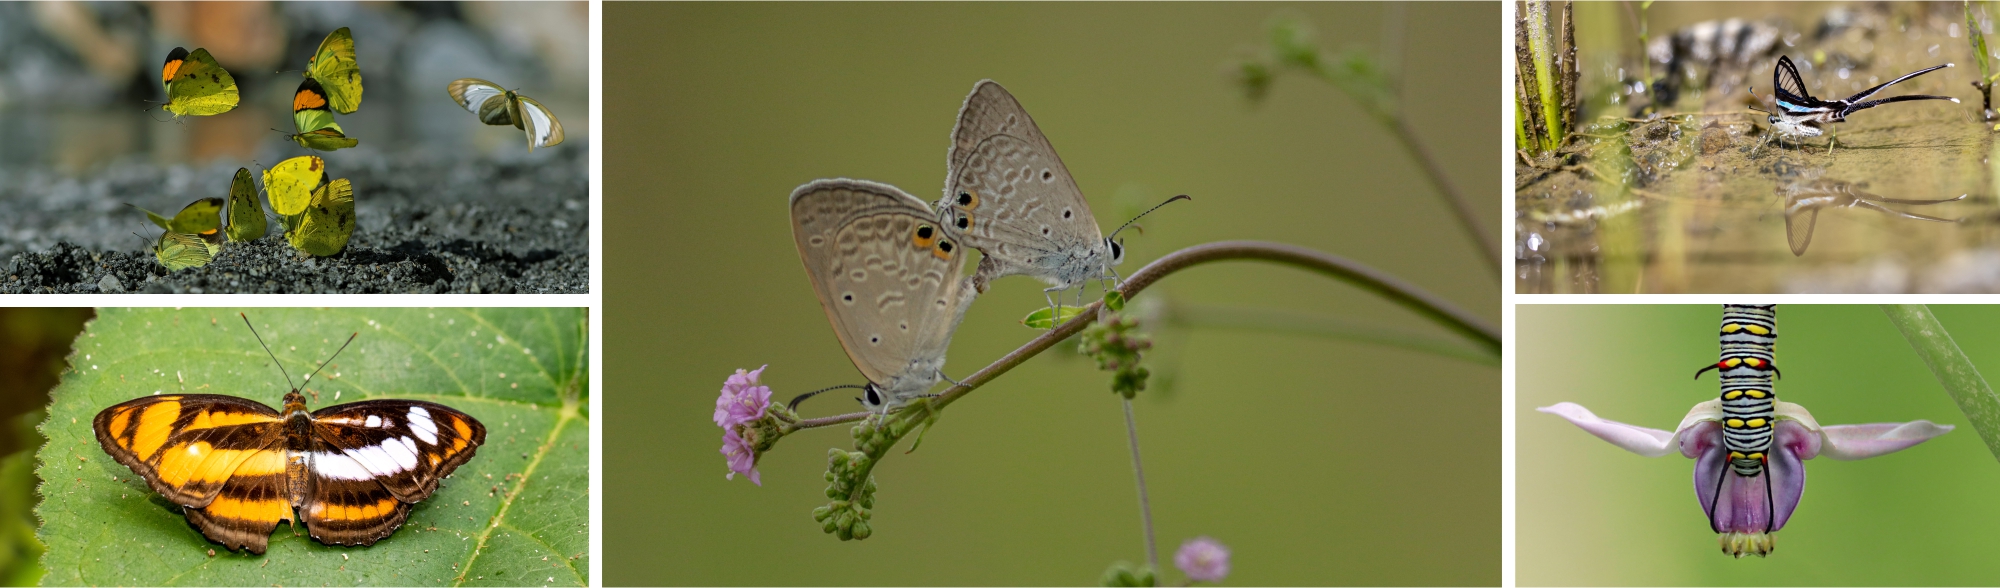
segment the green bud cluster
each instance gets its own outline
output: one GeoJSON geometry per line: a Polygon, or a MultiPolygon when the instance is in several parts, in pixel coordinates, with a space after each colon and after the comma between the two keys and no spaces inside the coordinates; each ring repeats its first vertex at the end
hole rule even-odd
{"type": "Polygon", "coordinates": [[[837,535],[841,540],[865,539],[873,533],[868,521],[872,516],[876,487],[873,477],[868,475],[873,459],[866,453],[845,451],[838,448],[829,448],[829,466],[824,478],[830,483],[824,494],[833,501],[812,511],[814,520],[822,524],[824,532],[837,535]]]}
{"type": "Polygon", "coordinates": [[[1114,372],[1112,390],[1127,399],[1133,398],[1137,392],[1144,390],[1150,371],[1140,363],[1142,353],[1152,347],[1151,337],[1138,328],[1138,320],[1130,316],[1117,315],[1092,325],[1080,335],[1079,351],[1096,359],[1100,369],[1114,372]]]}
{"type": "Polygon", "coordinates": [[[1157,577],[1152,567],[1148,565],[1136,565],[1123,561],[1119,561],[1106,570],[1100,579],[1100,586],[1125,588],[1138,587],[1150,587],[1157,586],[1157,577]]]}

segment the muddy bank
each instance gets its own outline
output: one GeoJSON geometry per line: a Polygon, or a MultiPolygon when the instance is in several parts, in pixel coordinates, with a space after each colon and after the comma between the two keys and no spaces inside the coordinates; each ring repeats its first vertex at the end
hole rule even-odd
{"type": "Polygon", "coordinates": [[[169,215],[197,197],[224,196],[236,165],[159,166],[148,163],[112,164],[88,174],[66,175],[44,169],[0,170],[0,258],[10,259],[0,279],[0,293],[156,292],[161,293],[579,293],[588,292],[588,177],[586,144],[577,143],[529,153],[504,153],[474,159],[452,153],[424,152],[390,155],[337,153],[328,159],[330,176],[350,179],[356,192],[357,230],[344,251],[332,257],[312,258],[289,248],[275,219],[265,239],[227,245],[208,266],[168,273],[145,248],[160,232],[127,202],[169,215]]]}

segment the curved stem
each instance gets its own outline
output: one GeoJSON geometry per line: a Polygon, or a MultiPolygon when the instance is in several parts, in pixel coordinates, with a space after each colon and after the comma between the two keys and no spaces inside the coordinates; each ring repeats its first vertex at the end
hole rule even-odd
{"type": "MultiPolygon", "coordinates": [[[[1251,259],[1276,262],[1319,272],[1369,291],[1402,305],[1498,353],[1501,346],[1498,328],[1431,294],[1376,269],[1342,257],[1288,244],[1258,241],[1224,241],[1188,247],[1162,257],[1137,271],[1117,289],[1128,300],[1165,276],[1193,266],[1216,261],[1251,259]]],[[[939,410],[1027,360],[1080,332],[1098,316],[1097,307],[1104,303],[1100,300],[1087,305],[1076,317],[1041,335],[964,379],[931,401],[931,410],[939,410]]],[[[860,412],[803,420],[786,427],[786,432],[858,421],[872,413],[860,412]]]]}

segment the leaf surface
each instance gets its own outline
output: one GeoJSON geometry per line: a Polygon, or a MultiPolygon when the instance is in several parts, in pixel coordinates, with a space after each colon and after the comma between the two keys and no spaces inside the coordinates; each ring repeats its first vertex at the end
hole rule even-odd
{"type": "Polygon", "coordinates": [[[488,429],[487,441],[394,534],[368,547],[327,546],[306,536],[304,526],[278,525],[265,556],[229,551],[209,541],[171,504],[153,492],[141,478],[103,452],[90,426],[93,415],[112,404],[155,393],[208,393],[237,395],[278,408],[288,388],[285,377],[232,309],[104,309],[79,337],[40,431],[49,439],[36,456],[42,502],[37,508],[50,585],[588,585],[588,508],[587,319],[583,308],[402,309],[244,309],[293,381],[301,381],[356,331],[359,338],[304,386],[311,409],[373,398],[423,399],[452,406],[480,420],[488,429]]]}

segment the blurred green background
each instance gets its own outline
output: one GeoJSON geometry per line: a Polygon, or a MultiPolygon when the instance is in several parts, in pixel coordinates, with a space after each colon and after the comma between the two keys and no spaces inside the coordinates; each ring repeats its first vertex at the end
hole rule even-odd
{"type": "MultiPolygon", "coordinates": [[[[1808,482],[1802,501],[1767,559],[1735,560],[1721,553],[1692,489],[1692,461],[1677,455],[1648,459],[1626,452],[1535,408],[1564,401],[1577,402],[1606,419],[1671,431],[1694,404],[1716,397],[1719,387],[1713,376],[1691,381],[1690,374],[1718,357],[1719,305],[1521,305],[1517,307],[1518,581],[1521,586],[1733,585],[1995,585],[2000,575],[1992,557],[2000,527],[2000,468],[1959,409],[1877,306],[1779,305],[1777,359],[1784,376],[1775,389],[1781,399],[1805,406],[1822,425],[1928,420],[1960,427],[1951,433],[1899,453],[1848,463],[1820,457],[1807,462],[1808,482]]],[[[2000,306],[1931,306],[1932,311],[1989,381],[2000,369],[2000,306]]]]}
{"type": "MultiPolygon", "coordinates": [[[[1122,413],[1105,372],[1066,352],[1040,356],[952,406],[914,455],[895,451],[874,472],[880,486],[871,539],[844,543],[822,533],[809,512],[824,502],[826,448],[852,446],[844,426],[790,436],[761,460],[764,487],[724,479],[720,430],[709,420],[721,382],[735,369],[771,364],[764,377],[780,401],[818,387],[862,381],[839,347],[800,267],[785,202],[792,188],[816,178],[855,177],[891,183],[929,201],[941,190],[951,126],[966,92],[983,77],[1004,83],[1052,140],[1106,229],[1169,195],[1194,196],[1145,219],[1145,233],[1128,238],[1128,272],[1180,247],[1224,239],[1269,239],[1349,256],[1415,283],[1498,324],[1498,279],[1393,137],[1336,88],[1296,75],[1280,78],[1264,103],[1253,106],[1229,75],[1233,63],[1264,45],[1272,17],[1291,14],[1317,26],[1322,48],[1386,50],[1402,76],[1410,122],[1483,217],[1498,225],[1499,5],[1323,3],[733,4],[609,3],[604,7],[605,139],[605,357],[604,552],[607,585],[1072,585],[1093,583],[1112,561],[1145,559],[1122,413]]],[[[1253,331],[1194,329],[1166,332],[1150,359],[1158,377],[1135,403],[1163,562],[1184,539],[1210,534],[1235,550],[1231,584],[1494,585],[1500,583],[1498,368],[1376,345],[1253,331]]],[[[1268,264],[1228,263],[1178,273],[1139,297],[1202,305],[1285,310],[1450,338],[1444,330],[1338,281],[1268,264]]],[[[954,340],[946,373],[963,377],[1034,337],[1017,320],[1044,304],[1037,281],[1002,279],[973,306],[954,340]]],[[[828,394],[801,407],[809,417],[856,411],[847,395],[828,394]]]]}
{"type": "Polygon", "coordinates": [[[44,575],[39,563],[43,547],[34,534],[38,523],[32,511],[38,499],[34,491],[40,482],[34,472],[34,454],[43,441],[35,427],[42,421],[50,393],[67,367],[67,358],[75,338],[95,312],[87,308],[0,308],[0,585],[34,585],[44,575]]]}

